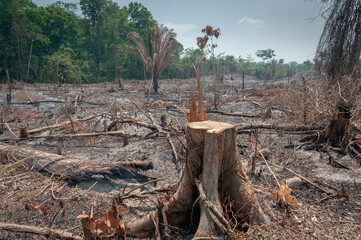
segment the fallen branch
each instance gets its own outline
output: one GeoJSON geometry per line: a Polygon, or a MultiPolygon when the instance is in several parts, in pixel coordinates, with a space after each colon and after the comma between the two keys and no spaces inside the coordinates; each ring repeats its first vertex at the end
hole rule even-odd
{"type": "Polygon", "coordinates": [[[74,240],[81,240],[84,238],[75,235],[71,233],[60,230],[53,229],[41,227],[32,226],[28,225],[23,225],[10,223],[0,222],[0,230],[14,232],[28,233],[40,235],[44,236],[47,238],[54,238],[74,240]]]}
{"type": "Polygon", "coordinates": [[[119,121],[119,123],[126,123],[135,125],[147,128],[153,131],[158,131],[157,127],[152,124],[147,123],[143,121],[138,120],[128,117],[127,118],[123,118],[125,119],[119,121]]]}
{"type": "Polygon", "coordinates": [[[207,110],[206,113],[216,113],[229,116],[243,117],[254,118],[260,118],[264,115],[260,114],[256,115],[249,114],[233,113],[226,112],[218,110],[207,110]]]}
{"type": "Polygon", "coordinates": [[[101,132],[87,133],[69,134],[61,134],[47,135],[33,136],[29,136],[25,139],[35,139],[39,138],[56,139],[62,139],[81,138],[87,137],[104,136],[109,136],[107,135],[114,136],[120,136],[124,138],[126,134],[125,135],[124,131],[114,131],[110,132],[101,132]]]}
{"type": "Polygon", "coordinates": [[[19,138],[11,129],[7,123],[4,123],[4,124],[12,135],[15,136],[16,139],[20,139],[19,138]]]}
{"type": "Polygon", "coordinates": [[[36,149],[24,146],[14,146],[2,143],[0,143],[0,154],[4,156],[13,156],[17,159],[24,159],[25,164],[32,167],[38,171],[47,173],[62,177],[65,179],[75,181],[82,181],[86,179],[91,179],[93,174],[99,174],[106,176],[121,178],[136,178],[141,181],[148,181],[149,177],[136,172],[135,169],[149,170],[153,168],[152,162],[139,161],[121,162],[106,163],[102,162],[96,162],[86,159],[82,159],[74,157],[68,157],[36,150],[36,149]]]}
{"type": "Polygon", "coordinates": [[[326,150],[327,153],[329,157],[329,163],[332,164],[330,165],[334,167],[343,168],[349,170],[350,168],[340,163],[336,160],[336,156],[334,156],[329,150],[329,146],[326,150]]]}
{"type": "Polygon", "coordinates": [[[173,162],[175,166],[177,171],[179,170],[178,164],[179,160],[176,149],[171,138],[171,136],[169,132],[167,134],[167,139],[171,147],[173,156],[174,157],[173,162]]]}
{"type": "MultiPolygon", "coordinates": [[[[65,121],[61,123],[48,126],[35,129],[29,130],[28,131],[28,132],[30,135],[33,134],[48,130],[60,128],[65,126],[72,123],[71,122],[71,121],[65,121]]],[[[73,123],[78,122],[82,122],[90,120],[97,117],[102,116],[100,115],[95,115],[80,119],[72,119],[72,120],[73,123]]]]}
{"type": "Polygon", "coordinates": [[[327,194],[332,194],[331,192],[322,188],[316,184],[306,178],[295,172],[290,169],[287,168],[273,163],[271,162],[269,162],[269,164],[275,167],[283,169],[291,173],[300,178],[311,185],[326,193],[327,194]]]}
{"type": "Polygon", "coordinates": [[[266,124],[260,123],[262,124],[241,124],[237,126],[237,133],[242,133],[243,130],[254,129],[267,129],[285,131],[311,131],[320,130],[324,128],[323,126],[317,126],[297,125],[286,125],[270,124],[266,124]]]}
{"type": "Polygon", "coordinates": [[[131,191],[123,195],[119,195],[114,198],[117,200],[117,202],[121,202],[126,199],[135,198],[141,199],[149,197],[146,195],[159,194],[165,192],[171,191],[171,188],[166,187],[164,188],[157,188],[147,191],[143,191],[139,193],[131,193],[131,191]]]}

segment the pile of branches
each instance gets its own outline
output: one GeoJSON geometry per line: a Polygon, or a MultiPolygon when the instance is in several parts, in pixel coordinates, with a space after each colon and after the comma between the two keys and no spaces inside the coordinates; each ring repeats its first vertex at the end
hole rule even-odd
{"type": "Polygon", "coordinates": [[[268,105],[272,106],[276,106],[283,112],[287,122],[297,122],[309,125],[320,122],[324,123],[335,117],[338,111],[338,107],[340,99],[346,104],[352,103],[353,107],[351,110],[351,121],[358,122],[361,115],[360,111],[361,109],[359,93],[361,85],[359,74],[360,67],[355,69],[352,75],[347,75],[345,76],[334,84],[330,84],[329,77],[323,75],[318,79],[314,79],[303,77],[301,77],[301,81],[293,82],[288,85],[280,85],[276,88],[271,91],[273,91],[269,96],[268,101],[268,105]]]}

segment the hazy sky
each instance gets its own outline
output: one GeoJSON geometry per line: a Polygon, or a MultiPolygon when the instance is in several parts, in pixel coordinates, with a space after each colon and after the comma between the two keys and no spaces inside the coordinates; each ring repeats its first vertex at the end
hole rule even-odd
{"type": "MultiPolygon", "coordinates": [[[[215,49],[216,54],[223,52],[237,57],[241,55],[244,59],[249,53],[258,61],[262,61],[255,56],[255,52],[260,49],[265,49],[269,48],[274,49],[277,59],[284,58],[285,62],[294,61],[303,62],[304,60],[313,59],[315,51],[322,29],[324,21],[319,15],[318,0],[206,0],[137,0],[142,4],[153,14],[154,19],[160,23],[174,29],[177,34],[177,39],[183,44],[184,48],[192,47],[197,49],[196,40],[197,36],[202,36],[201,29],[208,25],[221,28],[221,35],[216,41],[219,47],[215,49]]],[[[33,0],[34,3],[44,6],[55,2],[58,0],[33,0]]],[[[112,0],[121,6],[127,5],[133,1],[112,0]]],[[[63,0],[63,2],[70,2],[79,3],[79,0],[63,0]]]]}

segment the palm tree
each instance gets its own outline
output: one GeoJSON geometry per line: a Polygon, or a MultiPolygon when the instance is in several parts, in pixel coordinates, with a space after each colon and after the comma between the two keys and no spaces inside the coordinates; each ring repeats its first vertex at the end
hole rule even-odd
{"type": "Polygon", "coordinates": [[[147,72],[151,74],[151,79],[150,88],[153,82],[154,92],[158,92],[159,84],[158,86],[158,81],[164,68],[173,60],[177,59],[175,52],[179,45],[176,39],[176,33],[173,32],[173,29],[169,29],[163,25],[151,27],[149,36],[148,45],[146,42],[137,32],[132,32],[127,35],[127,40],[129,40],[133,43],[128,49],[129,52],[139,57],[143,63],[147,72]]]}

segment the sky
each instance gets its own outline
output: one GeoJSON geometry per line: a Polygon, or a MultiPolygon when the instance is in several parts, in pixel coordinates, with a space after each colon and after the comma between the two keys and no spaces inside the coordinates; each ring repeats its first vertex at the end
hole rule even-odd
{"type": "MultiPolygon", "coordinates": [[[[229,55],[245,58],[250,55],[256,61],[262,60],[254,55],[256,51],[270,48],[275,50],[275,59],[283,59],[287,62],[294,61],[301,63],[306,60],[312,60],[324,25],[324,20],[320,15],[318,0],[206,0],[137,0],[152,13],[153,17],[158,23],[174,29],[177,34],[177,40],[186,48],[197,48],[196,38],[205,36],[200,32],[205,26],[210,25],[221,30],[221,34],[215,42],[218,46],[215,50],[216,55],[223,53],[229,55]]],[[[33,0],[37,5],[44,6],[54,3],[58,0],[33,0]]],[[[132,1],[124,0],[112,0],[120,6],[128,5],[132,1]]],[[[79,0],[61,0],[65,2],[79,3],[79,0]]]]}

